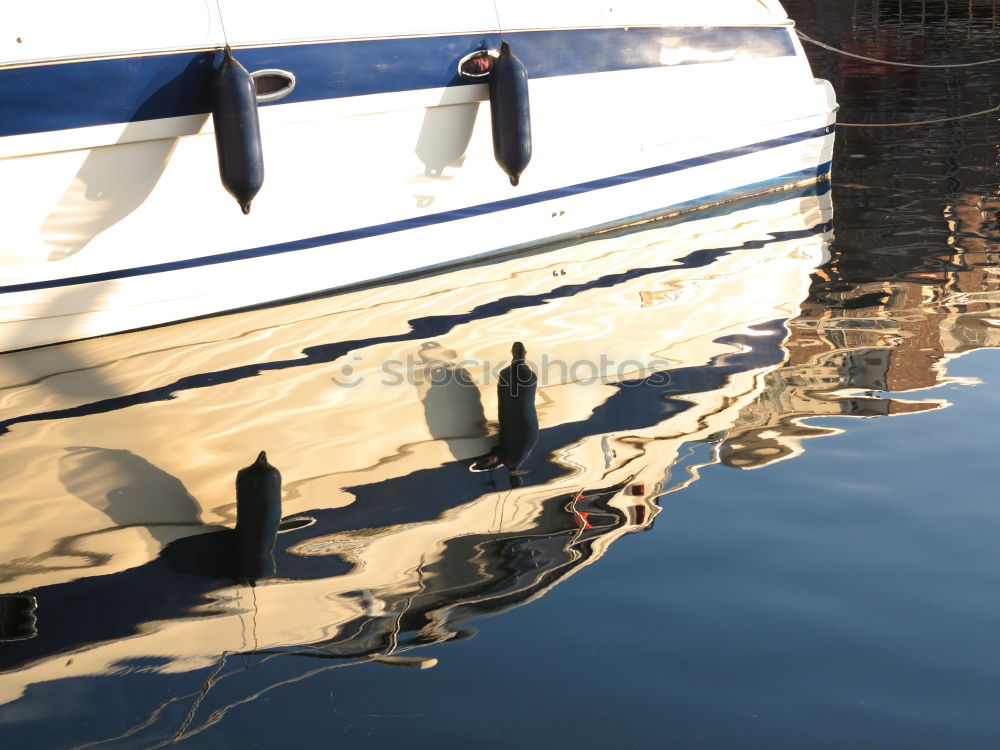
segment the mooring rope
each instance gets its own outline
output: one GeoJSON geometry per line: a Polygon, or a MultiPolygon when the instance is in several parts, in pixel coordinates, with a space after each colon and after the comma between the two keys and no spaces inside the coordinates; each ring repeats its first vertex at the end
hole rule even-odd
{"type": "Polygon", "coordinates": [[[1000,105],[988,109],[971,113],[942,118],[908,122],[892,123],[849,123],[837,122],[836,127],[899,127],[925,125],[936,124],[971,118],[993,113],[1000,112],[1000,105]]]}
{"type": "Polygon", "coordinates": [[[816,40],[796,29],[797,34],[799,38],[814,45],[841,55],[873,63],[902,67],[932,69],[966,68],[989,64],[1000,63],[1000,58],[986,60],[967,63],[933,64],[925,64],[909,63],[879,59],[851,53],[816,40]]]}
{"type": "MultiPolygon", "coordinates": [[[[879,59],[851,53],[834,47],[814,39],[796,29],[799,38],[826,50],[848,57],[877,64],[911,68],[932,69],[964,68],[995,63],[1000,63],[1000,58],[968,63],[938,64],[922,64],[899,62],[879,59]]],[[[859,128],[870,127],[880,128],[893,127],[905,127],[938,124],[977,117],[989,114],[1000,112],[1000,105],[985,110],[954,116],[916,121],[889,123],[850,123],[838,122],[836,127],[855,127],[859,128]]]]}

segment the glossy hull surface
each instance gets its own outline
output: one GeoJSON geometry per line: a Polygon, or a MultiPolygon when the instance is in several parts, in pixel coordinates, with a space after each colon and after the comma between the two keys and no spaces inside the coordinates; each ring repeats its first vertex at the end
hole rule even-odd
{"type": "Polygon", "coordinates": [[[529,71],[533,157],[515,188],[493,159],[487,84],[459,77],[457,61],[474,50],[497,48],[500,35],[470,18],[451,20],[449,31],[388,38],[367,36],[362,17],[355,34],[322,40],[292,35],[267,42],[250,25],[243,39],[230,30],[235,55],[249,70],[280,69],[295,73],[297,85],[286,98],[259,107],[267,180],[246,217],[219,184],[208,81],[222,53],[192,38],[173,51],[130,51],[123,39],[99,39],[73,56],[37,58],[15,49],[0,66],[0,201],[6,213],[0,247],[0,348],[9,350],[138,328],[412,274],[669,215],[826,177],[830,168],[834,103],[829,85],[815,79],[784,15],[730,3],[729,17],[656,10],[634,1],[620,8],[636,25],[616,25],[585,4],[568,14],[580,27],[528,24],[503,34],[529,71]]]}

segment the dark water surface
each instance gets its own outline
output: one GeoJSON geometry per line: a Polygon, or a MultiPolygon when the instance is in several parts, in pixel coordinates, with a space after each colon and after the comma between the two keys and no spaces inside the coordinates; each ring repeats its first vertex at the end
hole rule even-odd
{"type": "MultiPolygon", "coordinates": [[[[1000,506],[995,448],[1000,438],[1000,127],[995,116],[915,128],[839,128],[832,185],[754,201],[686,221],[443,276],[373,298],[343,297],[0,358],[0,440],[5,476],[0,518],[13,550],[0,563],[0,747],[289,747],[316,743],[344,747],[988,748],[1000,745],[1000,506]],[[262,449],[283,474],[282,516],[303,519],[278,533],[272,569],[241,574],[233,478],[262,449]],[[523,340],[539,377],[536,418],[497,404],[496,383],[514,340],[523,340]],[[501,407],[507,438],[528,455],[519,472],[467,470],[495,444],[501,407]]],[[[946,21],[943,3],[802,2],[785,4],[807,34],[862,55],[934,63],[1000,57],[990,3],[953,3],[946,21]]],[[[899,122],[946,117],[999,105],[997,66],[926,72],[873,66],[810,50],[816,74],[835,83],[843,122],[899,122]]]]}

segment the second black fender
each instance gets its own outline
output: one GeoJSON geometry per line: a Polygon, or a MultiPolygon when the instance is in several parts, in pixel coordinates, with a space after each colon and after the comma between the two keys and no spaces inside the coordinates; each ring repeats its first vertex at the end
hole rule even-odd
{"type": "Polygon", "coordinates": [[[251,75],[232,55],[231,50],[227,46],[224,60],[214,75],[212,90],[212,112],[217,148],[220,177],[226,189],[238,202],[244,214],[249,214],[251,203],[261,188],[264,180],[264,165],[255,86],[251,75]]]}
{"type": "Polygon", "coordinates": [[[497,162],[508,175],[513,186],[517,186],[521,174],[528,164],[532,155],[531,129],[527,71],[520,59],[513,53],[508,43],[504,41],[497,59],[493,62],[489,77],[489,93],[494,154],[497,162]]]}

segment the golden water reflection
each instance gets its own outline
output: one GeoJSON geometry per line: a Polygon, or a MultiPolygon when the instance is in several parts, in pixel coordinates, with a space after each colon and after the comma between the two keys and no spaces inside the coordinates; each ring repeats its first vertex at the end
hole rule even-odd
{"type": "Polygon", "coordinates": [[[994,345],[999,199],[964,196],[946,211],[952,239],[940,257],[941,269],[858,283],[841,274],[842,252],[830,247],[830,200],[827,191],[804,191],[372,290],[126,335],[0,357],[0,446],[6,480],[0,516],[7,537],[0,563],[0,638],[0,715],[33,700],[31,686],[140,671],[174,675],[208,670],[204,689],[152,706],[138,733],[186,739],[226,707],[205,698],[217,680],[245,681],[238,702],[274,689],[241,672],[238,657],[301,658],[302,674],[366,661],[426,669],[438,659],[415,649],[473,636],[475,620],[528,603],[603,556],[617,539],[651,527],[667,494],[683,489],[713,465],[758,469],[802,452],[805,440],[837,431],[814,417],[910,415],[948,405],[932,394],[904,397],[946,383],[948,357],[994,345]],[[282,529],[274,540],[274,575],[249,586],[234,578],[235,472],[262,449],[283,474],[282,529]],[[515,341],[524,341],[537,376],[537,436],[516,476],[504,468],[469,472],[497,440],[498,375],[515,341]]]}

